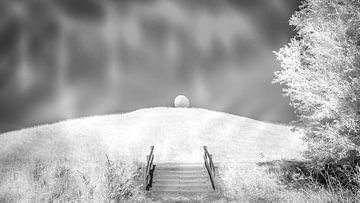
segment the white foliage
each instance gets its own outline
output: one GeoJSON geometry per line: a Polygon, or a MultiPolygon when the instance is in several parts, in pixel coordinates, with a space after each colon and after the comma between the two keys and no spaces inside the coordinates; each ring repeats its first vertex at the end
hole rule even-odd
{"type": "Polygon", "coordinates": [[[290,24],[295,26],[298,33],[289,44],[282,48],[276,55],[281,64],[281,70],[274,73],[277,78],[273,81],[285,86],[284,91],[286,96],[290,97],[290,102],[298,115],[299,126],[304,129],[309,147],[307,155],[311,158],[322,160],[329,158],[336,159],[342,158],[351,149],[359,150],[360,137],[356,136],[360,131],[360,85],[359,81],[360,73],[360,39],[353,34],[354,26],[360,29],[360,8],[356,1],[348,1],[340,2],[333,0],[326,1],[318,0],[308,0],[303,2],[302,8],[291,17],[290,24]]]}

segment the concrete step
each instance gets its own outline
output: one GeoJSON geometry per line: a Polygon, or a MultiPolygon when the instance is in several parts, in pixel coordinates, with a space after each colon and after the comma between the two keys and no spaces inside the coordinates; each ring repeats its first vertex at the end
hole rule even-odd
{"type": "Polygon", "coordinates": [[[211,182],[207,180],[195,181],[189,181],[173,180],[155,180],[151,183],[153,183],[153,185],[209,185],[210,183],[211,182]]]}
{"type": "Polygon", "coordinates": [[[198,175],[197,176],[189,175],[191,176],[187,175],[171,174],[163,175],[165,174],[156,174],[153,176],[153,180],[159,180],[157,179],[168,180],[172,180],[176,179],[185,180],[203,180],[208,178],[208,175],[204,174],[198,175]]]}
{"type": "Polygon", "coordinates": [[[152,187],[155,189],[161,190],[162,189],[170,189],[187,190],[200,189],[207,190],[211,189],[211,186],[209,185],[180,185],[174,184],[176,185],[172,184],[159,184],[155,186],[152,187]]]}
{"type": "Polygon", "coordinates": [[[152,182],[153,185],[160,184],[164,183],[164,184],[168,183],[179,184],[187,185],[196,184],[211,184],[210,181],[211,180],[205,179],[197,179],[197,181],[188,180],[180,179],[170,179],[172,180],[166,179],[153,179],[152,182]]]}
{"type": "Polygon", "coordinates": [[[207,179],[203,179],[189,180],[173,179],[170,180],[166,179],[153,179],[153,184],[167,184],[171,183],[175,184],[175,183],[187,185],[185,184],[210,184],[209,180],[207,179]]]}
{"type": "Polygon", "coordinates": [[[154,163],[155,166],[160,167],[204,167],[204,163],[203,162],[201,163],[175,163],[177,162],[173,163],[169,162],[170,163],[154,163]]]}
{"type": "Polygon", "coordinates": [[[203,171],[207,169],[204,167],[156,167],[154,168],[158,171],[203,171]]]}
{"type": "Polygon", "coordinates": [[[211,189],[210,185],[193,185],[189,186],[177,185],[157,185],[152,187],[154,191],[155,190],[161,191],[164,190],[209,190],[211,189]]]}
{"type": "Polygon", "coordinates": [[[160,189],[162,190],[154,189],[150,190],[156,193],[162,193],[179,194],[185,195],[198,194],[203,194],[210,193],[213,191],[211,190],[201,190],[203,189],[197,190],[193,190],[195,189],[189,190],[183,190],[175,189],[177,190],[169,189],[160,189]]]}
{"type": "Polygon", "coordinates": [[[192,176],[196,177],[197,176],[201,176],[206,175],[205,171],[159,171],[155,170],[154,172],[154,176],[161,176],[159,175],[168,176],[174,175],[177,176],[175,175],[182,176],[192,176]]]}

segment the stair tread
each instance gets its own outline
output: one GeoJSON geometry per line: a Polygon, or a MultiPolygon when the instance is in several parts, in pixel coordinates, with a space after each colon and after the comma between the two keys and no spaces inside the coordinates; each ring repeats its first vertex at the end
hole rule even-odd
{"type": "Polygon", "coordinates": [[[204,162],[198,162],[188,163],[172,162],[162,162],[160,163],[154,163],[154,165],[159,166],[168,166],[172,167],[177,166],[186,166],[184,167],[189,166],[204,166],[204,162]]]}
{"type": "Polygon", "coordinates": [[[210,187],[210,183],[209,185],[180,185],[174,184],[176,185],[154,185],[153,188],[166,188],[187,189],[205,189],[210,187]]]}
{"type": "Polygon", "coordinates": [[[204,176],[155,176],[154,175],[153,180],[195,180],[193,181],[197,180],[202,181],[202,180],[206,180],[210,177],[204,176]]]}
{"type": "Polygon", "coordinates": [[[197,190],[187,191],[171,190],[155,190],[152,192],[159,193],[163,193],[178,194],[204,194],[213,192],[210,189],[210,191],[208,190],[204,191],[206,190],[201,190],[195,191],[197,190]]]}
{"type": "Polygon", "coordinates": [[[178,176],[191,177],[206,176],[207,174],[202,172],[200,173],[173,173],[169,172],[161,173],[155,172],[153,176],[178,176]]]}
{"type": "Polygon", "coordinates": [[[168,176],[170,175],[158,175],[160,176],[155,176],[154,175],[153,180],[204,180],[208,179],[208,176],[186,176],[172,175],[168,176]]]}
{"type": "Polygon", "coordinates": [[[153,186],[153,188],[158,187],[171,187],[186,188],[205,188],[209,187],[210,184],[187,184],[185,185],[181,184],[165,183],[161,183],[163,184],[158,184],[155,186],[153,186]]]}
{"type": "Polygon", "coordinates": [[[210,183],[210,181],[198,181],[190,182],[174,181],[153,181],[153,185],[181,185],[185,186],[200,185],[209,185],[210,183]]]}
{"type": "Polygon", "coordinates": [[[203,171],[207,168],[203,167],[156,167],[156,170],[163,171],[203,171]]]}
{"type": "Polygon", "coordinates": [[[188,190],[184,189],[161,189],[153,188],[152,191],[155,192],[161,192],[178,193],[205,193],[212,192],[212,189],[192,189],[188,190]]]}
{"type": "Polygon", "coordinates": [[[190,171],[182,170],[159,170],[155,169],[155,171],[154,169],[155,173],[203,173],[207,172],[204,170],[192,171],[188,170],[190,171]]]}
{"type": "Polygon", "coordinates": [[[203,172],[199,173],[201,172],[197,173],[187,173],[171,172],[157,172],[155,171],[153,175],[156,176],[206,176],[209,174],[207,173],[203,172]]]}
{"type": "Polygon", "coordinates": [[[188,184],[203,183],[207,183],[209,182],[208,179],[204,179],[190,180],[174,179],[153,179],[153,184],[169,183],[173,183],[188,184]]]}
{"type": "Polygon", "coordinates": [[[193,173],[196,174],[201,173],[205,173],[208,171],[201,169],[203,170],[161,170],[155,169],[155,171],[154,169],[155,173],[176,173],[189,174],[193,173]]]}
{"type": "Polygon", "coordinates": [[[154,172],[154,175],[171,175],[169,176],[174,175],[174,176],[178,175],[187,176],[192,176],[207,175],[207,173],[203,172],[199,173],[201,172],[197,173],[187,173],[171,172],[162,172],[164,173],[158,172],[154,172]]]}

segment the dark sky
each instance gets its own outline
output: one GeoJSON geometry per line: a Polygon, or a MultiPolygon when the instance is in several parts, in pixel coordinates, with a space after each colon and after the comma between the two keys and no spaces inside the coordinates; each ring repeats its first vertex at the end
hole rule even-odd
{"type": "Polygon", "coordinates": [[[288,99],[283,97],[280,86],[271,84],[275,71],[280,68],[272,51],[284,46],[294,34],[288,23],[289,18],[298,7],[299,1],[293,0],[230,0],[226,1],[210,0],[131,0],[126,1],[114,0],[99,1],[95,0],[1,0],[0,5],[0,132],[11,130],[43,123],[90,115],[126,112],[146,107],[161,106],[171,106],[176,95],[181,94],[187,95],[193,106],[227,112],[260,120],[288,123],[294,116],[288,104],[288,99]]]}

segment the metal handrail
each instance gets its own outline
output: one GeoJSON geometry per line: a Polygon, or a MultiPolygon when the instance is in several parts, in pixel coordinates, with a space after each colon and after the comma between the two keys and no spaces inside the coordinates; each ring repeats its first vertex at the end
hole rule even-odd
{"type": "Polygon", "coordinates": [[[212,186],[212,187],[215,191],[215,167],[212,159],[212,155],[208,152],[207,147],[208,146],[203,146],[204,150],[204,163],[209,175],[212,186]]]}
{"type": "Polygon", "coordinates": [[[146,156],[147,161],[147,165],[145,171],[144,177],[145,187],[146,190],[149,190],[153,172],[153,167],[154,153],[153,155],[154,146],[150,146],[150,154],[146,156]]]}

